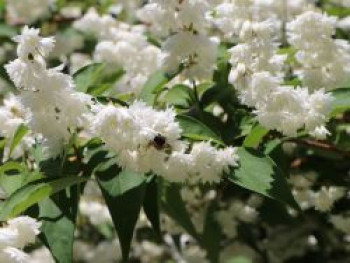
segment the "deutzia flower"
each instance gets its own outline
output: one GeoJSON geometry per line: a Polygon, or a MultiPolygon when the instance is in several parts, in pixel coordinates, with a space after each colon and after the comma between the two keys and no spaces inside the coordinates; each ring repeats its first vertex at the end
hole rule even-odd
{"type": "Polygon", "coordinates": [[[15,229],[11,229],[6,227],[2,227],[4,228],[0,228],[0,252],[1,250],[2,249],[11,246],[15,246],[17,240],[18,234],[18,233],[15,229]]]}
{"type": "Polygon", "coordinates": [[[7,15],[9,22],[15,24],[19,23],[28,24],[34,22],[38,19],[44,17],[49,13],[50,9],[53,5],[56,0],[23,0],[19,1],[15,0],[5,0],[6,6],[7,15]]]}
{"type": "Polygon", "coordinates": [[[75,91],[73,81],[71,77],[60,72],[62,67],[47,69],[45,61],[42,56],[47,55],[52,50],[54,41],[52,38],[43,38],[39,36],[39,31],[35,29],[25,27],[22,32],[22,35],[15,37],[15,41],[19,42],[17,51],[19,58],[11,62],[5,66],[10,77],[14,82],[17,88],[22,90],[19,96],[24,107],[29,110],[29,115],[27,121],[30,128],[34,133],[42,135],[48,153],[53,156],[60,154],[62,148],[68,141],[72,133],[84,125],[84,120],[83,116],[87,110],[87,106],[91,103],[89,96],[75,91]]]}
{"type": "Polygon", "coordinates": [[[163,60],[163,65],[166,70],[173,73],[177,71],[182,63],[184,69],[183,73],[186,77],[194,79],[210,79],[214,71],[217,53],[217,42],[203,35],[195,34],[188,32],[181,32],[170,37],[164,42],[163,49],[165,53],[165,56],[163,60]]]}
{"type": "Polygon", "coordinates": [[[107,62],[114,67],[121,67],[125,72],[120,81],[116,85],[116,90],[124,92],[134,92],[137,96],[150,75],[155,71],[161,67],[161,59],[163,55],[159,48],[148,43],[146,38],[143,34],[143,30],[135,26],[133,27],[122,24],[115,27],[111,31],[110,40],[103,40],[99,42],[95,48],[94,57],[96,61],[100,61],[107,62]]]}
{"type": "Polygon", "coordinates": [[[162,49],[165,54],[162,65],[165,70],[171,73],[177,72],[181,64],[185,68],[182,73],[185,77],[193,80],[200,79],[211,79],[216,63],[218,42],[206,35],[206,29],[209,23],[207,14],[214,5],[213,1],[201,0],[180,1],[174,0],[169,1],[155,0],[148,4],[146,4],[138,13],[139,18],[151,26],[151,30],[163,36],[169,36],[163,44],[162,49]]]}
{"type": "Polygon", "coordinates": [[[101,202],[93,200],[89,200],[85,198],[80,201],[79,205],[79,209],[82,215],[87,216],[90,221],[93,225],[99,225],[105,223],[111,223],[111,217],[108,209],[106,205],[101,203],[101,202]]]}
{"type": "Polygon", "coordinates": [[[315,209],[324,212],[330,211],[333,206],[334,203],[345,195],[345,189],[341,187],[338,187],[333,186],[329,187],[322,187],[319,191],[314,194],[314,203],[315,209]]]}
{"type": "Polygon", "coordinates": [[[192,184],[199,183],[212,183],[220,181],[223,173],[228,171],[230,166],[237,166],[238,157],[234,148],[229,147],[217,150],[209,142],[195,143],[189,151],[188,144],[180,140],[181,132],[179,125],[175,120],[175,112],[170,108],[163,111],[157,111],[141,102],[135,102],[128,108],[123,108],[110,105],[95,107],[96,115],[90,117],[92,125],[92,134],[100,138],[106,143],[106,147],[116,153],[117,163],[126,169],[134,171],[146,173],[152,171],[170,181],[175,182],[187,182],[192,184]]]}
{"type": "Polygon", "coordinates": [[[295,57],[302,66],[294,71],[303,81],[307,87],[314,90],[322,88],[328,90],[338,88],[347,83],[349,79],[350,67],[350,45],[345,40],[334,40],[333,35],[335,34],[336,18],[312,11],[309,11],[302,14],[287,24],[288,41],[297,51],[295,57]]]}
{"type": "Polygon", "coordinates": [[[13,40],[18,43],[17,49],[17,53],[18,57],[25,60],[26,59],[32,60],[31,56],[33,57],[38,55],[41,56],[47,56],[51,52],[54,47],[55,42],[53,37],[43,38],[39,36],[40,31],[39,29],[31,28],[25,26],[22,31],[20,35],[14,37],[13,40]]]}
{"type": "Polygon", "coordinates": [[[165,111],[156,111],[141,102],[136,102],[128,108],[117,108],[111,105],[104,107],[98,111],[92,123],[94,134],[102,138],[106,143],[107,147],[116,152],[119,164],[126,168],[141,172],[149,172],[157,165],[162,165],[169,151],[181,149],[185,146],[179,140],[181,131],[178,124],[174,121],[175,113],[173,110],[169,109],[165,111]]]}
{"type": "Polygon", "coordinates": [[[207,12],[211,9],[212,5],[211,1],[203,0],[195,0],[183,1],[173,0],[169,1],[155,0],[146,5],[140,10],[138,12],[138,17],[143,21],[151,25],[151,28],[154,32],[166,35],[172,32],[178,32],[184,30],[199,32],[203,33],[208,24],[208,21],[206,17],[207,12]]]}
{"type": "Polygon", "coordinates": [[[77,29],[87,34],[89,34],[99,38],[108,38],[111,28],[115,27],[116,26],[116,22],[114,18],[109,15],[105,15],[101,16],[100,17],[95,8],[90,8],[86,14],[81,18],[79,20],[75,21],[73,26],[77,29]]]}
{"type": "MultiPolygon", "coordinates": [[[[15,133],[17,129],[20,125],[25,123],[28,117],[28,111],[24,107],[18,97],[11,93],[4,98],[2,107],[0,105],[0,123],[2,124],[0,128],[0,136],[7,138],[7,144],[5,150],[4,158],[7,158],[9,151],[9,147],[11,140],[15,133]]],[[[12,154],[13,158],[17,158],[23,154],[23,151],[28,149],[35,143],[35,138],[31,134],[27,134],[21,141],[19,145],[17,146],[12,154]]]]}
{"type": "Polygon", "coordinates": [[[40,231],[39,230],[41,224],[34,219],[26,216],[22,216],[9,220],[5,226],[0,228],[0,263],[24,263],[28,262],[30,256],[21,250],[22,249],[29,244],[34,242],[36,238],[40,231]]]}
{"type": "Polygon", "coordinates": [[[24,263],[28,262],[29,259],[29,255],[22,251],[16,248],[12,247],[8,247],[0,251],[0,262],[5,263],[24,263]]]}
{"type": "Polygon", "coordinates": [[[30,217],[26,216],[21,216],[23,217],[19,217],[9,220],[7,223],[7,227],[17,232],[18,234],[15,246],[18,248],[23,248],[28,244],[33,243],[35,240],[37,235],[40,233],[39,228],[41,227],[41,223],[38,222],[34,219],[30,217]]]}
{"type": "Polygon", "coordinates": [[[234,148],[228,147],[224,149],[218,150],[212,146],[211,146],[209,142],[203,142],[194,144],[190,154],[192,162],[192,166],[190,163],[190,170],[189,172],[191,176],[190,181],[197,182],[199,181],[205,183],[218,183],[221,179],[221,175],[225,172],[229,172],[229,167],[233,167],[237,166],[238,157],[234,148]]]}
{"type": "Polygon", "coordinates": [[[338,215],[331,215],[330,220],[330,221],[335,227],[337,229],[347,234],[348,235],[350,235],[350,217],[345,215],[340,214],[338,215]]]}

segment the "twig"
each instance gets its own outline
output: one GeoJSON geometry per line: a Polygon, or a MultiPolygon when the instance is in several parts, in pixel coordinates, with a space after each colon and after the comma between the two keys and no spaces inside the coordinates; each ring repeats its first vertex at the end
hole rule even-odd
{"type": "Polygon", "coordinates": [[[331,152],[336,153],[344,157],[349,158],[350,158],[350,151],[343,150],[336,147],[336,146],[325,142],[307,139],[290,139],[286,141],[297,143],[295,144],[297,144],[320,149],[331,152]]]}

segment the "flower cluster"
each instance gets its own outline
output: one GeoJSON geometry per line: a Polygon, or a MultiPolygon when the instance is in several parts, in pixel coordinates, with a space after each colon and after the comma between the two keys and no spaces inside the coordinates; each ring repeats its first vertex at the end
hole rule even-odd
{"type": "Polygon", "coordinates": [[[185,141],[181,140],[181,129],[175,119],[175,111],[170,108],[164,111],[157,111],[142,102],[136,101],[129,107],[117,107],[110,105],[92,104],[90,96],[74,91],[74,85],[70,76],[60,73],[58,69],[47,69],[43,56],[47,55],[54,47],[54,38],[41,38],[38,30],[25,27],[21,35],[14,38],[18,43],[17,53],[19,58],[9,63],[6,67],[7,71],[17,88],[21,90],[20,97],[22,103],[29,112],[27,120],[29,126],[33,132],[42,135],[52,155],[57,155],[62,150],[62,146],[66,144],[73,133],[84,127],[84,123],[88,121],[91,126],[92,135],[101,138],[106,144],[108,148],[117,154],[118,164],[124,168],[143,173],[153,172],[160,175],[171,181],[196,183],[197,182],[219,182],[223,172],[228,172],[230,166],[237,166],[238,157],[233,146],[218,150],[208,142],[196,143],[190,147],[185,141]]]}
{"type": "Polygon", "coordinates": [[[349,81],[350,65],[350,44],[346,41],[332,38],[335,33],[336,18],[327,16],[313,11],[308,11],[299,16],[287,25],[288,33],[288,40],[292,47],[297,51],[295,55],[296,59],[301,66],[300,68],[296,68],[295,72],[302,80],[305,86],[312,90],[321,89],[321,88],[329,90],[343,86],[349,81]],[[327,52],[322,51],[327,50],[327,52]]]}
{"type": "Polygon", "coordinates": [[[162,54],[160,49],[148,43],[147,39],[144,34],[145,31],[143,26],[134,26],[124,23],[118,23],[109,15],[99,16],[95,9],[90,9],[81,19],[76,21],[74,25],[78,30],[96,37],[99,41],[95,48],[94,55],[94,59],[98,62],[107,62],[113,67],[121,67],[125,72],[124,76],[116,85],[116,90],[120,92],[131,92],[138,96],[141,89],[147,80],[148,76],[160,67],[162,54]]]}
{"type": "Polygon", "coordinates": [[[22,216],[9,220],[6,225],[0,228],[0,261],[3,263],[21,263],[28,262],[29,256],[21,250],[27,245],[35,242],[36,236],[40,233],[39,229],[41,224],[34,219],[26,216],[22,216]]]}
{"type": "Polygon", "coordinates": [[[313,174],[309,174],[305,175],[296,175],[292,176],[290,180],[293,187],[292,192],[296,200],[299,204],[301,208],[305,210],[313,207],[317,210],[323,212],[329,212],[332,208],[335,202],[342,198],[346,195],[346,191],[343,187],[335,186],[328,186],[330,187],[323,186],[318,190],[316,191],[311,188],[316,180],[315,175],[313,174]]]}
{"type": "Polygon", "coordinates": [[[209,21],[206,16],[213,6],[212,1],[204,0],[183,1],[173,0],[169,1],[153,0],[138,11],[138,17],[144,22],[150,25],[150,30],[157,35],[168,38],[163,43],[162,48],[165,54],[162,63],[163,68],[170,73],[174,73],[179,71],[180,65],[183,70],[182,74],[188,78],[196,80],[210,79],[215,67],[217,51],[218,41],[207,36],[206,31],[209,25],[209,21]]]}
{"type": "Polygon", "coordinates": [[[18,45],[17,52],[18,58],[10,62],[6,65],[6,69],[10,77],[16,86],[20,91],[19,97],[23,106],[28,112],[26,122],[32,131],[43,136],[44,143],[48,149],[50,154],[54,156],[60,153],[63,145],[67,144],[71,134],[83,125],[84,118],[83,117],[91,100],[89,96],[82,93],[75,92],[72,78],[68,75],[61,73],[62,67],[47,69],[44,57],[48,55],[54,46],[54,39],[50,37],[48,38],[43,38],[39,36],[39,30],[31,28],[24,27],[22,34],[14,38],[18,45]]]}
{"type": "Polygon", "coordinates": [[[5,0],[6,4],[6,8],[9,22],[15,24],[19,23],[23,23],[27,24],[32,23],[43,17],[47,16],[50,11],[50,7],[52,7],[56,0],[25,0],[21,1],[11,0],[5,0]],[[30,8],[27,7],[30,6],[30,8]]]}
{"type": "Polygon", "coordinates": [[[228,171],[230,166],[236,166],[238,158],[234,148],[230,147],[223,149],[217,149],[208,142],[194,143],[191,148],[187,143],[180,139],[181,135],[181,129],[175,119],[175,112],[170,108],[164,111],[156,111],[151,107],[142,102],[136,101],[129,108],[116,107],[112,105],[94,107],[97,114],[92,117],[92,133],[103,140],[108,148],[117,154],[117,161],[123,167],[130,170],[144,173],[153,172],[159,175],[164,176],[167,180],[175,182],[182,182],[187,181],[192,183],[199,182],[216,182],[220,181],[222,173],[228,171]]]}
{"type": "MultiPolygon", "coordinates": [[[[130,245],[130,260],[145,263],[170,262],[228,262],[241,261],[282,263],[305,261],[350,262],[350,212],[348,208],[350,193],[345,186],[349,183],[349,125],[348,88],[350,81],[350,0],[110,0],[106,1],[6,0],[0,7],[0,59],[15,87],[0,73],[0,208],[13,198],[12,190],[43,183],[51,168],[59,179],[89,179],[77,196],[60,191],[59,199],[65,195],[77,214],[75,232],[64,245],[71,246],[74,238],[74,249],[71,261],[108,263],[120,261],[125,257],[125,247],[130,245]],[[130,202],[110,203],[112,198],[128,199],[130,195],[134,199],[129,216],[138,216],[134,229],[132,244],[112,227],[121,218],[114,204],[129,208],[130,202]],[[144,183],[133,186],[134,181],[114,177],[107,181],[99,168],[110,164],[123,170],[143,174],[144,183]],[[150,217],[149,205],[159,205],[159,221],[162,237],[162,243],[151,233],[151,228],[157,228],[156,219],[150,217]],[[133,190],[119,191],[124,187],[124,183],[133,190]],[[22,34],[13,37],[23,27],[22,34]],[[148,96],[155,100],[144,102],[148,96]],[[209,140],[214,133],[218,139],[209,140]],[[49,154],[42,156],[42,148],[49,154]],[[133,195],[139,189],[139,198],[133,195]],[[266,195],[269,199],[251,192],[266,195]],[[241,164],[239,172],[233,171],[241,164]]],[[[22,216],[2,223],[0,229],[0,262],[52,263],[58,260],[55,245],[47,244],[51,252],[38,243],[33,245],[41,224],[32,218],[22,216]]],[[[53,231],[67,231],[52,224],[53,231]]],[[[50,218],[42,217],[43,224],[50,218]]]]}
{"type": "MultiPolygon", "coordinates": [[[[274,27],[276,21],[269,19],[262,20],[261,16],[256,15],[256,11],[252,2],[247,1],[237,2],[218,7],[218,11],[214,19],[219,28],[223,29],[225,34],[236,38],[239,43],[229,50],[231,57],[230,62],[232,66],[229,79],[238,92],[242,103],[254,108],[255,113],[260,123],[267,128],[277,130],[288,136],[296,136],[298,131],[304,129],[314,136],[323,139],[329,134],[324,125],[328,117],[331,100],[331,95],[325,93],[325,87],[330,88],[329,82],[324,85],[311,85],[310,81],[316,82],[320,80],[319,76],[314,75],[306,80],[305,70],[299,69],[296,73],[304,72],[301,77],[306,86],[302,87],[285,86],[284,81],[286,77],[285,67],[287,56],[279,54],[280,38],[278,27],[274,27]],[[228,15],[240,13],[232,18],[228,15]]],[[[307,61],[306,54],[311,58],[320,60],[322,55],[329,52],[322,52],[326,47],[315,48],[314,42],[331,43],[327,47],[333,44],[333,50],[337,50],[332,55],[332,60],[328,57],[324,58],[329,62],[338,59],[345,59],[338,64],[340,69],[335,69],[333,62],[331,67],[335,71],[329,72],[329,79],[332,79],[333,86],[339,87],[339,82],[343,82],[348,70],[345,61],[350,61],[346,56],[339,56],[340,50],[346,50],[346,44],[342,41],[332,41],[331,36],[335,26],[329,23],[333,19],[320,15],[326,22],[320,25],[320,31],[324,31],[327,37],[322,37],[322,41],[316,40],[320,33],[314,29],[319,18],[314,18],[314,24],[310,23],[308,25],[302,24],[303,17],[318,15],[310,11],[299,16],[294,20],[288,23],[288,39],[294,48],[304,48],[304,52],[298,51],[295,56],[300,63],[307,61]],[[308,39],[313,39],[312,44],[308,39]],[[308,54],[306,48],[310,51],[308,54]]],[[[309,68],[315,73],[315,69],[308,64],[309,68]]]]}
{"type": "MultiPolygon", "coordinates": [[[[23,106],[20,100],[15,95],[10,93],[4,98],[2,107],[0,105],[0,123],[2,124],[0,128],[0,136],[7,138],[6,146],[3,158],[5,159],[9,158],[11,139],[20,125],[25,123],[25,122],[28,117],[28,112],[23,106]]],[[[19,147],[15,148],[13,154],[12,152],[12,157],[17,158],[23,155],[24,152],[32,147],[35,142],[35,137],[31,135],[27,134],[21,141],[19,147]]]]}

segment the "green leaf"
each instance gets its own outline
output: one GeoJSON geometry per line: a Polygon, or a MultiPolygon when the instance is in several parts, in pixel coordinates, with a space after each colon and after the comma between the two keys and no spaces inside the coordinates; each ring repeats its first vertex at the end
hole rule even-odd
{"type": "Polygon", "coordinates": [[[20,188],[11,195],[3,204],[2,209],[0,213],[0,221],[4,221],[8,219],[16,216],[25,211],[26,209],[39,202],[55,193],[60,191],[75,184],[78,184],[86,181],[88,179],[74,176],[66,176],[68,177],[52,178],[48,178],[36,180],[27,184],[20,188]]]}
{"type": "Polygon", "coordinates": [[[157,95],[163,88],[174,76],[170,76],[170,75],[162,71],[158,71],[151,75],[142,89],[140,94],[140,98],[149,105],[153,106],[157,97],[157,95]]]}
{"type": "Polygon", "coordinates": [[[0,166],[0,183],[1,187],[5,192],[8,195],[12,194],[15,191],[22,186],[23,182],[25,178],[24,177],[28,175],[25,173],[26,167],[21,164],[17,162],[8,161],[4,165],[0,166]]]}
{"type": "Polygon", "coordinates": [[[230,57],[230,53],[228,51],[228,47],[224,44],[220,44],[218,48],[217,68],[217,70],[215,70],[213,78],[216,83],[220,86],[224,86],[223,87],[227,86],[228,82],[228,77],[230,70],[231,67],[229,61],[230,57]]]}
{"type": "Polygon", "coordinates": [[[350,15],[350,8],[346,8],[342,6],[326,6],[324,10],[328,15],[332,16],[336,16],[341,18],[346,17],[350,15]]]}
{"type": "Polygon", "coordinates": [[[106,64],[100,63],[95,63],[86,66],[82,68],[75,72],[73,76],[76,86],[76,90],[96,96],[102,95],[106,91],[114,86],[113,84],[125,73],[122,69],[118,68],[112,71],[108,67],[106,64]]]}
{"type": "Polygon", "coordinates": [[[176,222],[182,227],[191,235],[199,241],[199,235],[196,230],[192,222],[180,193],[180,189],[179,185],[173,184],[169,184],[164,182],[160,185],[162,186],[161,201],[161,206],[164,211],[176,222]]]}
{"type": "Polygon", "coordinates": [[[196,119],[193,118],[189,116],[183,115],[178,115],[176,118],[182,130],[182,136],[183,136],[189,139],[197,141],[212,141],[218,144],[223,144],[223,143],[220,137],[208,127],[204,124],[196,119]]]}
{"type": "Polygon", "coordinates": [[[160,221],[159,214],[160,216],[159,205],[159,194],[157,180],[156,176],[153,176],[151,180],[147,182],[145,194],[143,204],[143,208],[146,215],[152,225],[153,228],[158,235],[162,234],[161,233],[160,226],[160,221]]]}
{"type": "Polygon", "coordinates": [[[27,126],[23,124],[22,124],[20,125],[19,125],[12,139],[11,145],[10,146],[9,155],[10,157],[16,147],[21,141],[23,137],[27,134],[29,130],[27,126]]]}
{"type": "Polygon", "coordinates": [[[195,96],[193,90],[189,87],[185,85],[181,84],[180,84],[173,86],[165,95],[163,99],[164,102],[168,104],[176,106],[182,108],[189,108],[195,99],[195,96]]]}
{"type": "Polygon", "coordinates": [[[232,171],[229,175],[229,180],[242,187],[261,194],[265,196],[276,200],[294,208],[300,210],[299,206],[294,199],[286,180],[281,170],[275,164],[272,159],[252,149],[246,148],[239,148],[238,151],[240,167],[232,171]]]}
{"type": "Polygon", "coordinates": [[[26,167],[22,164],[17,162],[8,161],[4,165],[0,166],[0,184],[2,188],[6,193],[8,196],[27,183],[31,182],[32,181],[37,180],[42,178],[42,175],[40,173],[32,172],[28,172],[26,167]]]}
{"type": "Polygon", "coordinates": [[[334,99],[331,105],[331,116],[334,116],[345,112],[349,110],[350,110],[350,88],[341,88],[333,91],[330,93],[333,95],[334,99]]]}
{"type": "Polygon", "coordinates": [[[18,32],[17,31],[15,28],[15,27],[10,26],[5,24],[0,24],[0,38],[11,38],[17,35],[18,32]]]}
{"type": "Polygon", "coordinates": [[[203,234],[200,240],[201,240],[201,245],[207,252],[207,257],[210,261],[210,262],[214,263],[219,261],[220,246],[221,236],[221,228],[217,221],[215,219],[215,208],[216,208],[214,203],[211,203],[207,210],[205,219],[204,226],[203,234]]]}
{"type": "Polygon", "coordinates": [[[241,256],[235,256],[231,258],[224,262],[222,263],[253,263],[253,260],[249,257],[243,255],[241,256]]]}
{"type": "Polygon", "coordinates": [[[127,261],[134,230],[143,202],[146,186],[146,179],[144,175],[127,171],[121,171],[117,166],[113,165],[106,169],[101,170],[101,167],[95,174],[108,207],[115,227],[120,241],[124,261],[127,261]]]}
{"type": "MultiPolygon", "coordinates": [[[[0,138],[0,160],[4,160],[3,159],[4,155],[4,151],[6,144],[6,139],[2,138],[0,138]]],[[[0,162],[1,164],[1,161],[0,162]]]]}
{"type": "Polygon", "coordinates": [[[269,131],[260,125],[256,125],[245,139],[243,143],[244,146],[247,147],[255,148],[258,147],[263,138],[268,132],[269,131]]]}
{"type": "Polygon", "coordinates": [[[39,203],[39,219],[41,220],[42,224],[40,237],[43,242],[49,249],[55,259],[56,262],[61,263],[69,263],[73,262],[73,246],[77,212],[78,208],[79,192],[78,187],[74,186],[54,195],[50,198],[48,198],[39,203]]]}
{"type": "Polygon", "coordinates": [[[98,76],[102,71],[104,67],[104,64],[100,63],[94,63],[81,68],[73,74],[74,82],[75,80],[76,90],[77,90],[81,92],[85,92],[86,93],[88,89],[92,84],[96,82],[98,76]]]}

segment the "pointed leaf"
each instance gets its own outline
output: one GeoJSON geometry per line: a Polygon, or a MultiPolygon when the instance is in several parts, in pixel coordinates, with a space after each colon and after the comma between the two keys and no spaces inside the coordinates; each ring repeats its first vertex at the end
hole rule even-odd
{"type": "Polygon", "coordinates": [[[221,236],[221,228],[217,221],[215,219],[215,203],[211,203],[207,210],[204,225],[203,233],[201,239],[201,245],[207,252],[207,257],[210,261],[210,262],[214,263],[219,261],[220,246],[221,236]]]}
{"type": "Polygon", "coordinates": [[[195,96],[193,90],[189,87],[185,85],[181,84],[180,84],[173,86],[165,95],[163,99],[164,102],[168,104],[176,106],[180,108],[189,108],[195,99],[195,96]]]}
{"type": "Polygon", "coordinates": [[[9,155],[10,157],[16,147],[21,141],[23,137],[27,134],[29,130],[27,126],[23,124],[22,124],[20,125],[19,125],[12,139],[11,145],[10,146],[9,155]]]}
{"type": "Polygon", "coordinates": [[[243,143],[244,146],[247,147],[255,148],[258,147],[263,138],[268,132],[269,131],[260,125],[256,125],[245,139],[243,143]]]}
{"type": "Polygon", "coordinates": [[[334,98],[331,105],[331,116],[334,116],[350,110],[350,88],[340,88],[331,92],[334,98]]]}
{"type": "Polygon", "coordinates": [[[242,187],[261,194],[267,197],[274,199],[290,206],[296,209],[300,209],[293,196],[282,172],[276,165],[271,158],[252,149],[244,148],[240,148],[238,152],[240,159],[240,167],[236,169],[229,174],[229,180],[242,187]]]}
{"type": "Polygon", "coordinates": [[[73,75],[76,87],[76,90],[96,96],[101,95],[109,89],[114,87],[114,83],[125,73],[122,69],[118,68],[112,71],[109,69],[107,69],[107,65],[103,63],[93,63],[95,64],[90,64],[80,69],[73,75]]]}
{"type": "Polygon", "coordinates": [[[31,172],[27,171],[27,169],[23,164],[16,162],[9,161],[4,164],[0,167],[0,184],[1,188],[5,191],[6,195],[9,196],[24,185],[32,181],[37,180],[42,178],[41,174],[37,172],[31,172]]]}
{"type": "Polygon", "coordinates": [[[166,73],[162,71],[158,71],[151,75],[141,91],[140,98],[149,105],[153,105],[157,97],[157,93],[161,91],[161,89],[175,76],[171,76],[166,73]]]}
{"type": "Polygon", "coordinates": [[[208,127],[200,121],[189,116],[183,115],[179,115],[175,118],[179,123],[182,130],[182,136],[183,136],[189,139],[198,141],[212,141],[218,144],[223,144],[223,143],[220,137],[208,127]]]}
{"type": "Polygon", "coordinates": [[[16,216],[23,212],[28,208],[33,205],[39,202],[53,194],[58,192],[62,190],[75,184],[81,183],[86,181],[88,179],[74,176],[66,176],[68,177],[52,178],[48,178],[36,180],[25,185],[13,193],[3,204],[2,210],[0,212],[0,221],[4,221],[8,219],[16,216]]]}
{"type": "Polygon", "coordinates": [[[110,166],[108,169],[96,171],[96,176],[106,202],[110,212],[120,241],[124,261],[127,261],[135,226],[140,212],[144,197],[146,184],[146,178],[141,174],[125,171],[121,171],[117,166],[110,166]]]}
{"type": "Polygon", "coordinates": [[[42,224],[40,237],[43,242],[49,249],[57,263],[68,263],[73,262],[73,251],[74,233],[75,229],[79,195],[78,187],[74,186],[68,190],[64,190],[56,194],[50,198],[46,199],[39,203],[39,219],[41,220],[42,224]]]}
{"type": "Polygon", "coordinates": [[[162,208],[170,217],[187,231],[191,235],[197,239],[199,239],[199,235],[196,230],[192,222],[180,193],[180,187],[175,184],[168,184],[163,182],[162,186],[161,203],[162,208]]]}
{"type": "Polygon", "coordinates": [[[146,215],[156,233],[160,235],[161,231],[160,230],[160,222],[159,213],[160,215],[159,206],[159,198],[157,179],[155,175],[149,182],[147,182],[144,200],[143,204],[143,208],[146,215]]]}

